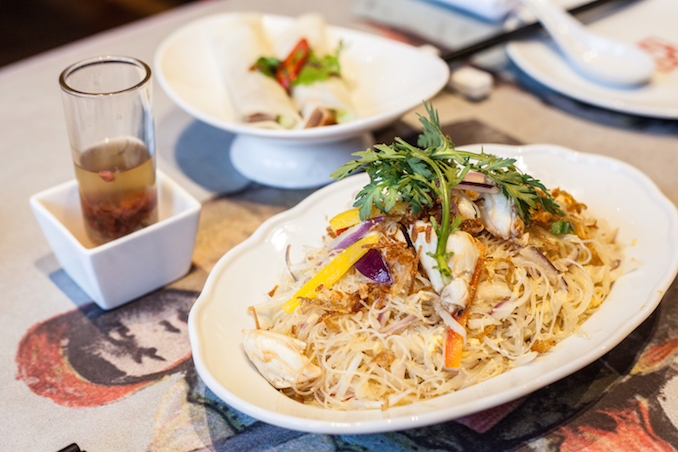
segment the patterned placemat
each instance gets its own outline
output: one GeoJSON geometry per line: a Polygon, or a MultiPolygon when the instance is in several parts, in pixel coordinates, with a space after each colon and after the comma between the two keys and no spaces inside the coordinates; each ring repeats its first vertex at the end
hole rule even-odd
{"type": "MultiPolygon", "coordinates": [[[[657,311],[622,343],[604,357],[572,375],[520,399],[486,411],[438,425],[390,433],[366,435],[320,435],[291,431],[266,424],[236,411],[219,400],[199,379],[192,362],[186,324],[188,313],[203,286],[208,273],[223,254],[248,237],[266,219],[296,204],[312,191],[283,191],[253,184],[245,190],[204,204],[191,272],[176,283],[112,311],[103,311],[92,303],[83,303],[79,308],[42,321],[26,331],[16,349],[17,377],[35,394],[71,410],[80,410],[79,416],[90,416],[85,408],[102,408],[138,397],[141,404],[145,390],[162,382],[166,390],[158,400],[152,425],[148,433],[148,451],[454,451],[534,451],[589,451],[650,450],[673,451],[678,443],[678,399],[678,368],[674,362],[678,345],[678,286],[672,285],[657,311]]],[[[490,143],[519,144],[516,140],[473,120],[447,125],[443,129],[457,144],[490,143]]],[[[391,142],[395,135],[414,141],[417,131],[400,121],[374,134],[376,142],[391,142]]],[[[68,277],[61,273],[52,280],[65,291],[70,291],[68,277]]]]}

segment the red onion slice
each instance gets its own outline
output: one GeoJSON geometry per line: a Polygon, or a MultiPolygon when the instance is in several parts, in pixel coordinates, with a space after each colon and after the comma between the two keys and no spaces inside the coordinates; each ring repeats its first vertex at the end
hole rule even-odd
{"type": "Polygon", "coordinates": [[[285,255],[286,267],[289,273],[295,282],[299,280],[298,279],[297,277],[291,269],[292,265],[290,258],[290,250],[291,246],[292,245],[288,244],[285,255]]]}
{"type": "Polygon", "coordinates": [[[383,221],[385,217],[373,217],[349,228],[336,238],[334,242],[329,246],[330,250],[339,249],[345,249],[364,237],[369,231],[373,225],[383,221]]]}
{"type": "Polygon", "coordinates": [[[534,246],[529,246],[520,250],[520,255],[538,265],[552,284],[556,286],[558,289],[568,291],[567,283],[552,263],[539,249],[534,246]]]}
{"type": "Polygon", "coordinates": [[[354,266],[360,273],[378,283],[390,285],[392,283],[392,279],[390,271],[381,253],[373,248],[368,250],[366,254],[355,263],[354,266]]]}
{"type": "Polygon", "coordinates": [[[490,179],[481,173],[473,172],[469,172],[459,184],[454,187],[454,188],[462,190],[470,190],[478,192],[497,193],[501,192],[501,188],[490,179]]]}
{"type": "Polygon", "coordinates": [[[514,302],[510,302],[511,300],[510,298],[501,301],[494,306],[489,314],[495,319],[502,320],[512,313],[513,310],[516,306],[516,302],[519,300],[514,300],[514,302]]]}
{"type": "Polygon", "coordinates": [[[381,331],[383,334],[390,335],[398,334],[406,329],[410,325],[414,323],[418,320],[418,317],[412,314],[399,321],[394,323],[387,328],[381,331]]]}

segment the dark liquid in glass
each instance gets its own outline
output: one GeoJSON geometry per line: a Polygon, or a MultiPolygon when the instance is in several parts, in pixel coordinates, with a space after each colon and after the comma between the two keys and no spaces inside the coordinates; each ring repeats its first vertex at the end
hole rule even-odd
{"type": "Polygon", "coordinates": [[[80,160],[75,166],[86,229],[89,236],[97,246],[140,229],[157,221],[157,193],[154,161],[147,148],[141,141],[130,137],[121,137],[91,148],[82,153],[80,160]]]}

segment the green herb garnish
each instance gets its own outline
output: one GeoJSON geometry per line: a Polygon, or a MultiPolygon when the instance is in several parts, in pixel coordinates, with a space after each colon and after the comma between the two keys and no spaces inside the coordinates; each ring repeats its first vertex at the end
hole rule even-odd
{"type": "Polygon", "coordinates": [[[277,69],[280,64],[280,60],[274,57],[260,57],[254,64],[251,69],[259,71],[265,75],[270,77],[275,78],[277,69]]]}
{"type": "Polygon", "coordinates": [[[359,207],[361,220],[368,218],[373,205],[383,212],[389,212],[399,200],[408,203],[415,216],[425,207],[432,207],[438,198],[442,207],[442,220],[440,224],[432,221],[438,240],[437,248],[433,256],[436,260],[438,269],[443,276],[450,276],[451,272],[447,263],[448,256],[445,250],[448,237],[459,226],[460,218],[450,221],[450,190],[460,182],[469,171],[481,172],[500,186],[504,195],[513,200],[522,219],[527,224],[531,218],[530,209],[538,209],[540,205],[544,210],[558,216],[563,216],[559,206],[539,181],[519,170],[515,165],[516,159],[498,157],[483,152],[479,154],[455,149],[454,144],[441,130],[438,114],[429,103],[424,103],[429,118],[419,117],[423,130],[418,139],[418,148],[397,137],[392,145],[379,144],[368,150],[354,153],[358,158],[346,163],[331,174],[332,178],[339,180],[362,168],[369,174],[370,182],[357,194],[354,207],[359,207]]]}
{"type": "Polygon", "coordinates": [[[309,57],[296,78],[292,83],[293,86],[301,84],[305,85],[309,85],[313,83],[326,80],[332,76],[340,76],[341,70],[339,59],[339,54],[342,48],[341,42],[334,55],[325,55],[320,58],[311,50],[309,57]]]}
{"type": "Polygon", "coordinates": [[[556,221],[551,224],[551,233],[555,235],[573,234],[576,233],[575,229],[571,221],[556,221]]]}
{"type": "MultiPolygon", "coordinates": [[[[312,50],[309,52],[308,57],[303,65],[295,76],[291,81],[291,86],[301,85],[299,84],[307,85],[326,80],[332,76],[340,76],[341,70],[339,59],[339,55],[343,47],[341,41],[334,54],[330,54],[320,57],[312,50]]],[[[262,56],[252,65],[251,70],[256,70],[267,76],[275,79],[278,71],[283,63],[280,59],[273,57],[264,57],[262,56]]]]}

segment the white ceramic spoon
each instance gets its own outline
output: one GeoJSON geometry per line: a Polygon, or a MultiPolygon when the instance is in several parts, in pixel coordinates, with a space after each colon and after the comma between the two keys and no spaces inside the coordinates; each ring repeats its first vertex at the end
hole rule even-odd
{"type": "Polygon", "coordinates": [[[598,82],[611,85],[622,86],[642,85],[649,81],[655,69],[655,63],[651,56],[635,46],[605,38],[592,33],[559,6],[548,0],[521,0],[524,5],[533,13],[542,24],[571,64],[581,73],[598,82]]]}

